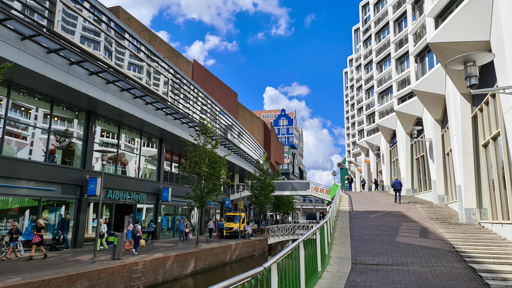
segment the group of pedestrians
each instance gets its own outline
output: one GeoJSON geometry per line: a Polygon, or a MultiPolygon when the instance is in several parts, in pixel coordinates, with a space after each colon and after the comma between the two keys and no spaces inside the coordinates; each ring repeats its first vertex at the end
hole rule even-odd
{"type": "MultiPolygon", "coordinates": [[[[391,186],[393,189],[395,196],[394,202],[397,203],[401,204],[401,193],[403,185],[401,181],[396,176],[395,179],[392,181],[391,186]]],[[[346,179],[346,183],[348,187],[348,191],[352,193],[352,187],[354,180],[352,176],[348,175],[346,179]]],[[[374,191],[378,191],[379,185],[382,180],[380,181],[376,178],[375,177],[373,183],[374,187],[374,191]]],[[[362,191],[364,191],[366,186],[366,181],[364,177],[361,177],[361,185],[362,191]]]]}

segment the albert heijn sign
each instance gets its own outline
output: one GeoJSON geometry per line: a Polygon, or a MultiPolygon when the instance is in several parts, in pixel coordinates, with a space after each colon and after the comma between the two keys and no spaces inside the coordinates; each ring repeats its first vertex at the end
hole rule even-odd
{"type": "Polygon", "coordinates": [[[126,191],[108,190],[108,192],[106,196],[106,199],[112,200],[127,201],[132,201],[141,203],[146,201],[146,193],[132,192],[126,191]]]}

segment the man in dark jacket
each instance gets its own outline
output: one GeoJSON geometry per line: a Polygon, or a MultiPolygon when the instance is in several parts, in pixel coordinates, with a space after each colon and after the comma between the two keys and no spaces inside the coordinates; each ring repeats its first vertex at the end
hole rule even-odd
{"type": "Polygon", "coordinates": [[[391,186],[393,189],[395,193],[395,204],[397,201],[397,193],[398,195],[398,203],[401,204],[401,198],[402,182],[397,178],[399,177],[394,177],[396,178],[392,181],[391,186]]]}
{"type": "Polygon", "coordinates": [[[353,179],[349,174],[347,177],[348,191],[351,192],[352,192],[352,189],[353,179]]]}
{"type": "Polygon", "coordinates": [[[63,249],[65,250],[69,249],[68,236],[69,231],[70,227],[70,213],[67,213],[65,218],[62,219],[60,224],[59,227],[59,232],[62,234],[63,238],[63,249]]]}

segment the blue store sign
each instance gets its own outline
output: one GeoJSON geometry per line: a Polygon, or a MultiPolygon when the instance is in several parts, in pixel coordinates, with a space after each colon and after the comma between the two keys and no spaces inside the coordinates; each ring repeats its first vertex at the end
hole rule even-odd
{"type": "Polygon", "coordinates": [[[231,208],[231,202],[230,198],[226,198],[225,201],[225,207],[227,208],[231,208]]]}
{"type": "Polygon", "coordinates": [[[99,178],[89,178],[88,181],[88,186],[87,195],[90,196],[98,196],[99,194],[99,178]]]}

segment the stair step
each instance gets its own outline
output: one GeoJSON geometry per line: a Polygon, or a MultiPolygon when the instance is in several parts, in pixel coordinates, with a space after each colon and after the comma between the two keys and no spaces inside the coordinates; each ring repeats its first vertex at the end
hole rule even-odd
{"type": "Polygon", "coordinates": [[[486,241],[480,240],[467,239],[463,240],[451,240],[452,245],[476,245],[484,247],[491,246],[498,246],[500,247],[505,246],[509,246],[509,244],[512,248],[512,243],[509,242],[505,240],[497,240],[491,241],[493,240],[486,241]]]}
{"type": "Polygon", "coordinates": [[[512,247],[487,247],[477,246],[459,245],[454,245],[454,246],[459,252],[464,251],[472,250],[487,251],[503,251],[510,252],[512,251],[512,247]]]}
{"type": "Polygon", "coordinates": [[[476,251],[474,250],[469,252],[465,251],[458,251],[463,258],[489,258],[504,259],[508,259],[508,258],[512,259],[512,251],[506,253],[502,251],[476,251]]]}
{"type": "Polygon", "coordinates": [[[493,280],[489,280],[485,282],[487,282],[491,288],[512,288],[512,281],[503,281],[493,280]]]}
{"type": "Polygon", "coordinates": [[[478,273],[487,273],[506,274],[512,274],[512,265],[505,265],[485,264],[468,264],[471,266],[476,269],[478,273]]]}
{"type": "Polygon", "coordinates": [[[512,281],[512,274],[494,273],[480,273],[480,274],[485,280],[489,280],[506,281],[512,281]]]}
{"type": "Polygon", "coordinates": [[[475,258],[467,258],[469,259],[465,259],[467,263],[472,264],[481,264],[500,265],[511,265],[512,267],[512,261],[510,260],[491,259],[475,258]]]}
{"type": "Polygon", "coordinates": [[[452,242],[451,244],[456,247],[463,246],[474,246],[486,248],[512,248],[512,243],[507,242],[501,243],[478,242],[471,242],[467,241],[465,242],[452,242]]]}

